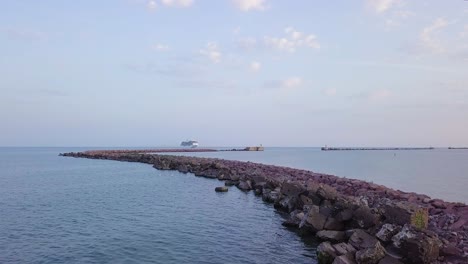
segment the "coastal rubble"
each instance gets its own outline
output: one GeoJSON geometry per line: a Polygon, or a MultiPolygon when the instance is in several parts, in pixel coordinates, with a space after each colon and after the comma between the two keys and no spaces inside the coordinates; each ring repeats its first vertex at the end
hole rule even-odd
{"type": "Polygon", "coordinates": [[[147,163],[160,170],[175,170],[185,173],[192,173],[197,176],[224,180],[226,186],[234,185],[245,191],[253,190],[266,202],[273,203],[276,209],[289,213],[290,217],[283,225],[299,229],[301,235],[313,235],[324,241],[317,247],[317,257],[320,263],[464,263],[468,263],[468,206],[464,204],[447,202],[420,194],[403,192],[360,180],[350,179],[298,169],[247,162],[206,158],[142,153],[136,151],[94,151],[65,153],[60,155],[70,157],[112,160],[147,163]]]}

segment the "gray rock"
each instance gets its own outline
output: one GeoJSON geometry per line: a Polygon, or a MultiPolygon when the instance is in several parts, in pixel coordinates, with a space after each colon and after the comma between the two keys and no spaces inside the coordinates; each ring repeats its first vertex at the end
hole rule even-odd
{"type": "Polygon", "coordinates": [[[266,202],[273,203],[274,203],[279,200],[280,196],[279,192],[275,191],[271,191],[270,189],[265,189],[262,194],[262,200],[266,202]]]}
{"type": "Polygon", "coordinates": [[[384,242],[390,242],[393,236],[398,233],[401,229],[401,228],[395,225],[391,224],[384,224],[381,228],[376,235],[377,238],[384,242]]]}
{"type": "Polygon", "coordinates": [[[353,210],[349,209],[345,209],[337,213],[337,215],[335,216],[338,221],[348,221],[352,219],[353,215],[353,210]]]}
{"type": "Polygon", "coordinates": [[[215,190],[217,192],[228,192],[228,188],[224,186],[220,187],[216,187],[215,190]]]}
{"type": "Polygon", "coordinates": [[[333,262],[332,264],[356,264],[356,261],[355,261],[353,256],[349,254],[348,255],[344,255],[336,257],[333,262]]]}
{"type": "Polygon", "coordinates": [[[234,181],[230,180],[226,180],[225,182],[225,186],[233,186],[238,184],[239,182],[234,181]]]}
{"type": "Polygon", "coordinates": [[[353,220],[355,220],[357,224],[360,228],[366,229],[375,226],[378,221],[378,216],[372,213],[371,209],[366,206],[362,206],[358,208],[353,212],[353,220]]]}
{"type": "Polygon", "coordinates": [[[419,231],[409,225],[405,225],[400,232],[395,235],[392,239],[393,245],[398,249],[400,249],[400,252],[403,256],[404,262],[413,263],[433,263],[439,256],[439,251],[442,244],[440,240],[437,237],[437,236],[428,231],[419,231]]]}
{"type": "Polygon", "coordinates": [[[331,186],[322,184],[322,185],[319,186],[316,193],[318,197],[322,199],[323,200],[335,200],[337,196],[337,190],[332,187],[331,186]]]}
{"type": "Polygon", "coordinates": [[[378,262],[378,264],[403,264],[402,262],[397,259],[392,257],[388,255],[385,256],[385,257],[378,262]]]}
{"type": "Polygon", "coordinates": [[[351,236],[348,242],[349,243],[354,247],[357,249],[364,249],[374,247],[378,242],[378,241],[375,237],[368,234],[368,233],[361,229],[356,229],[352,235],[351,236]]]}
{"type": "Polygon", "coordinates": [[[251,190],[252,188],[251,182],[248,179],[247,181],[243,181],[239,182],[239,183],[237,187],[242,190],[247,191],[251,190]]]}
{"type": "Polygon", "coordinates": [[[351,245],[347,243],[342,242],[334,245],[333,246],[337,255],[339,255],[352,254],[354,257],[354,253],[356,252],[356,249],[351,245]]]}
{"type": "Polygon", "coordinates": [[[380,260],[384,258],[385,256],[385,250],[382,245],[378,242],[372,247],[363,249],[356,252],[356,262],[359,264],[378,264],[380,260]]]}
{"type": "Polygon", "coordinates": [[[332,245],[328,242],[323,242],[317,246],[317,259],[319,264],[331,264],[337,255],[336,256],[335,250],[332,245]]]}
{"type": "Polygon", "coordinates": [[[281,189],[281,193],[287,196],[297,196],[302,193],[306,191],[306,190],[305,186],[302,186],[301,184],[293,182],[285,182],[284,184],[283,182],[281,189]]]}
{"type": "Polygon", "coordinates": [[[321,230],[323,230],[324,225],[326,221],[326,216],[320,214],[318,206],[312,205],[314,206],[310,206],[310,208],[304,218],[306,223],[306,226],[311,229],[311,231],[315,233],[321,230]]]}
{"type": "Polygon", "coordinates": [[[334,242],[340,242],[345,240],[345,233],[342,231],[320,230],[322,231],[318,231],[316,235],[319,239],[334,242]]]}
{"type": "Polygon", "coordinates": [[[285,196],[285,197],[281,199],[275,203],[275,208],[278,209],[283,210],[287,212],[292,212],[295,208],[297,202],[297,198],[294,196],[285,196]]]}
{"type": "Polygon", "coordinates": [[[324,229],[328,230],[332,230],[343,231],[345,226],[344,227],[344,223],[339,221],[335,218],[331,217],[328,217],[324,226],[324,229]]]}

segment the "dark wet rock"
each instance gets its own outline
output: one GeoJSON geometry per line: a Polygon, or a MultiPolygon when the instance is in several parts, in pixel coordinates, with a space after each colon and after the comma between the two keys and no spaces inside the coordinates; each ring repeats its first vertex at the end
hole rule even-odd
{"type": "Polygon", "coordinates": [[[337,255],[336,256],[335,250],[331,243],[329,242],[323,242],[317,246],[317,259],[319,264],[331,264],[337,255]]]}
{"type": "Polygon", "coordinates": [[[337,219],[332,217],[328,217],[325,223],[324,228],[324,229],[328,230],[332,230],[343,231],[345,226],[343,222],[337,220],[337,219]]]}
{"type": "Polygon", "coordinates": [[[379,261],[385,257],[385,250],[382,245],[378,241],[374,246],[357,251],[355,256],[357,264],[378,264],[379,261]]]}
{"type": "Polygon", "coordinates": [[[351,209],[345,209],[337,213],[337,215],[335,216],[337,220],[343,222],[351,220],[353,216],[353,210],[351,209]]]}
{"type": "Polygon", "coordinates": [[[342,231],[341,231],[322,230],[316,233],[316,235],[319,239],[327,241],[336,242],[340,242],[345,240],[345,233],[342,231]]]}
{"type": "Polygon", "coordinates": [[[346,255],[342,255],[335,258],[332,264],[356,264],[356,262],[353,256],[354,255],[348,254],[346,255]]]}
{"type": "Polygon", "coordinates": [[[384,224],[380,229],[376,235],[377,238],[384,242],[390,242],[393,236],[397,234],[401,229],[399,226],[391,224],[384,224]]]}
{"type": "Polygon", "coordinates": [[[395,258],[391,256],[387,255],[379,261],[378,264],[404,264],[401,261],[396,258],[395,258]]]}
{"type": "Polygon", "coordinates": [[[275,202],[275,208],[278,209],[288,212],[290,212],[294,210],[297,203],[297,199],[296,196],[284,196],[283,198],[275,202]]]}
{"type": "Polygon", "coordinates": [[[362,249],[374,247],[378,242],[378,241],[375,237],[370,235],[365,231],[361,229],[356,229],[352,235],[351,236],[348,242],[350,244],[357,249],[362,249]]]}
{"type": "Polygon", "coordinates": [[[224,186],[220,187],[216,187],[215,190],[217,192],[227,192],[228,190],[228,188],[224,186]]]}
{"type": "Polygon", "coordinates": [[[440,255],[445,256],[457,256],[461,255],[461,250],[457,248],[455,244],[451,243],[448,244],[443,246],[440,250],[441,250],[440,255]]]}
{"type": "Polygon", "coordinates": [[[276,191],[273,191],[269,189],[264,189],[262,195],[262,200],[266,202],[273,203],[274,203],[279,200],[280,196],[280,193],[276,191]]]}
{"type": "Polygon", "coordinates": [[[239,184],[239,182],[230,180],[226,180],[228,181],[225,181],[225,186],[233,186],[239,184]]]}

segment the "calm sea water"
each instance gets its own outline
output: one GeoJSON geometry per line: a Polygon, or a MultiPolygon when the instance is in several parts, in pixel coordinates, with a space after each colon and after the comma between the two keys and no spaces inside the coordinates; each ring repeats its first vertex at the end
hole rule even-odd
{"type": "MultiPolygon", "coordinates": [[[[303,240],[293,232],[281,226],[284,217],[251,193],[244,193],[232,187],[228,193],[215,193],[214,188],[224,183],[169,171],[159,171],[146,164],[58,157],[57,153],[84,150],[79,148],[0,148],[0,263],[292,263],[315,263],[315,241],[303,240]]],[[[259,162],[300,168],[370,181],[407,191],[413,191],[452,201],[468,202],[468,151],[439,149],[424,151],[363,151],[323,152],[316,148],[268,148],[263,152],[238,152],[192,153],[183,155],[211,157],[259,162]]]]}
{"type": "Polygon", "coordinates": [[[222,182],[169,171],[159,171],[145,164],[57,157],[58,152],[82,150],[70,148],[16,148],[0,148],[0,263],[315,263],[315,241],[303,240],[293,232],[281,226],[283,218],[272,206],[264,203],[251,192],[246,194],[233,187],[228,193],[214,193],[215,186],[223,186],[222,182]]]}

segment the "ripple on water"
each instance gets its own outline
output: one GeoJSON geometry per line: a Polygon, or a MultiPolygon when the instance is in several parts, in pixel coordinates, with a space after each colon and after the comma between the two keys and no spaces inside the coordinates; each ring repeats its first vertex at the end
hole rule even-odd
{"type": "Polygon", "coordinates": [[[282,218],[271,205],[265,204],[251,192],[245,193],[233,188],[222,194],[214,192],[214,188],[224,183],[171,171],[157,171],[147,165],[109,161],[84,160],[57,157],[55,150],[51,152],[27,153],[11,156],[0,153],[0,159],[11,159],[6,163],[0,163],[0,169],[3,173],[0,177],[0,211],[2,215],[0,226],[0,263],[36,262],[53,263],[75,262],[98,263],[309,263],[315,263],[315,242],[303,240],[294,233],[281,226],[282,218]],[[27,159],[35,160],[28,164],[27,159]],[[14,166],[15,162],[22,165],[14,166]]]}

